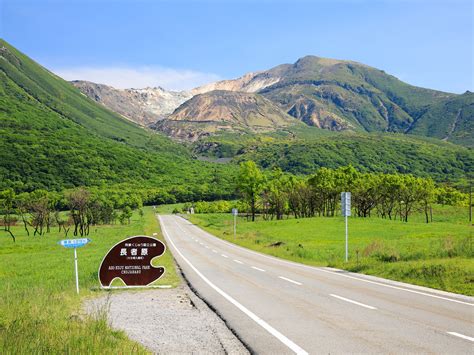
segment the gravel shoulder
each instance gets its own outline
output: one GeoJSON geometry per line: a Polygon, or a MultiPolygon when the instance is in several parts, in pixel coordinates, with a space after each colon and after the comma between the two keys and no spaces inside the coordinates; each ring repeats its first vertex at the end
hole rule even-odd
{"type": "Polygon", "coordinates": [[[112,327],[123,331],[132,339],[142,344],[154,353],[159,354],[181,354],[185,353],[202,354],[248,354],[249,352],[235,335],[231,332],[223,321],[183,282],[179,287],[172,289],[151,289],[143,291],[114,291],[98,298],[87,300],[85,304],[85,311],[91,315],[99,315],[106,311],[109,322],[112,327]]]}

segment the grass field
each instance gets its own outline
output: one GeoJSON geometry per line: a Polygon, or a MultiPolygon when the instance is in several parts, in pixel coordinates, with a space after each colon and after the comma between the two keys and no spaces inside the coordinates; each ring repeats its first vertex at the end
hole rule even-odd
{"type": "Polygon", "coordinates": [[[469,295],[474,295],[474,265],[472,239],[472,227],[468,225],[464,211],[457,208],[437,206],[434,211],[434,223],[423,223],[423,216],[414,216],[410,222],[406,223],[375,218],[349,218],[349,263],[344,263],[344,221],[343,217],[325,218],[321,217],[302,219],[290,219],[278,221],[268,221],[258,220],[253,223],[242,217],[238,217],[237,236],[235,240],[232,231],[232,217],[228,214],[199,214],[185,216],[211,233],[224,239],[254,250],[286,259],[312,265],[329,266],[363,273],[469,295]]]}
{"type": "MultiPolygon", "coordinates": [[[[151,208],[144,208],[144,217],[134,214],[130,225],[120,225],[102,226],[91,228],[90,238],[93,242],[78,250],[80,297],[75,294],[73,251],[60,246],[57,242],[64,237],[63,233],[59,234],[55,228],[47,235],[40,237],[27,237],[21,227],[13,227],[18,239],[14,244],[7,233],[0,231],[0,354],[15,353],[144,353],[146,350],[126,337],[124,333],[108,328],[104,312],[99,312],[98,317],[93,318],[85,315],[81,305],[85,298],[103,295],[105,291],[98,289],[97,271],[102,258],[115,243],[129,236],[141,234],[150,235],[154,232],[159,232],[159,227],[151,208]]],[[[156,283],[177,286],[180,280],[175,270],[171,254],[167,252],[164,256],[158,259],[156,264],[165,266],[166,274],[156,283]]]]}

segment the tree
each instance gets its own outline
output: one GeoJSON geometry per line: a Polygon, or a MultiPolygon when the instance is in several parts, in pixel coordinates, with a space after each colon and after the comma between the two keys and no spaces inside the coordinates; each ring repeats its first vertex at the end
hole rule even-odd
{"type": "Polygon", "coordinates": [[[91,193],[84,188],[77,188],[67,193],[66,196],[68,204],[70,210],[70,214],[73,220],[74,226],[74,231],[73,233],[75,237],[79,234],[82,236],[89,234],[90,215],[88,219],[88,211],[91,193]]]}
{"type": "Polygon", "coordinates": [[[13,189],[7,189],[0,192],[0,207],[3,211],[3,215],[4,229],[5,232],[9,233],[14,242],[16,242],[16,239],[10,228],[13,220],[13,216],[12,215],[14,211],[13,209],[13,205],[15,198],[15,193],[13,189]]]}
{"type": "Polygon", "coordinates": [[[257,166],[254,161],[248,161],[240,164],[240,169],[238,177],[238,188],[244,199],[249,204],[252,218],[252,221],[255,221],[255,217],[258,198],[263,189],[264,184],[265,180],[264,176],[260,170],[257,166]]]}

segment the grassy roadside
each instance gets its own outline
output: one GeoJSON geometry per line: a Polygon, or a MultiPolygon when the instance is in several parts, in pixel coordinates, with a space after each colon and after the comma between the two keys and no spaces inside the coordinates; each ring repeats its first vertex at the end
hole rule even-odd
{"type": "MultiPolygon", "coordinates": [[[[151,208],[144,208],[144,217],[134,214],[130,225],[120,225],[102,226],[91,228],[90,238],[93,242],[78,250],[80,297],[75,294],[73,252],[58,245],[57,241],[64,239],[64,235],[53,228],[50,233],[42,237],[28,237],[21,227],[14,227],[18,242],[13,243],[7,233],[0,232],[0,353],[146,353],[145,349],[128,339],[124,333],[110,329],[103,314],[96,319],[83,315],[81,302],[87,297],[100,296],[104,291],[98,290],[97,270],[104,255],[115,243],[129,236],[141,234],[149,235],[160,230],[151,208]]],[[[171,254],[169,252],[157,260],[157,263],[166,267],[166,275],[156,283],[177,286],[180,280],[175,270],[171,254]]]]}
{"type": "Polygon", "coordinates": [[[244,217],[238,217],[237,238],[233,239],[231,215],[225,214],[198,214],[186,216],[194,223],[221,238],[260,252],[306,264],[321,266],[329,266],[435,288],[468,295],[474,295],[474,265],[472,239],[472,229],[455,209],[438,207],[437,221],[429,224],[423,223],[421,215],[408,223],[385,220],[378,218],[349,218],[349,244],[350,258],[348,263],[344,263],[344,221],[342,217],[328,218],[318,217],[314,218],[248,222],[244,217]]]}

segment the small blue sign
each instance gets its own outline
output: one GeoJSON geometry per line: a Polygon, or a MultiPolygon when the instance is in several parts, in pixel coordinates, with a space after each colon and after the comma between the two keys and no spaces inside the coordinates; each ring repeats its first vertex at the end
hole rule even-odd
{"type": "Polygon", "coordinates": [[[67,248],[78,248],[83,246],[90,242],[91,240],[87,238],[82,238],[78,239],[70,239],[62,240],[59,242],[58,243],[63,246],[67,248]]]}

